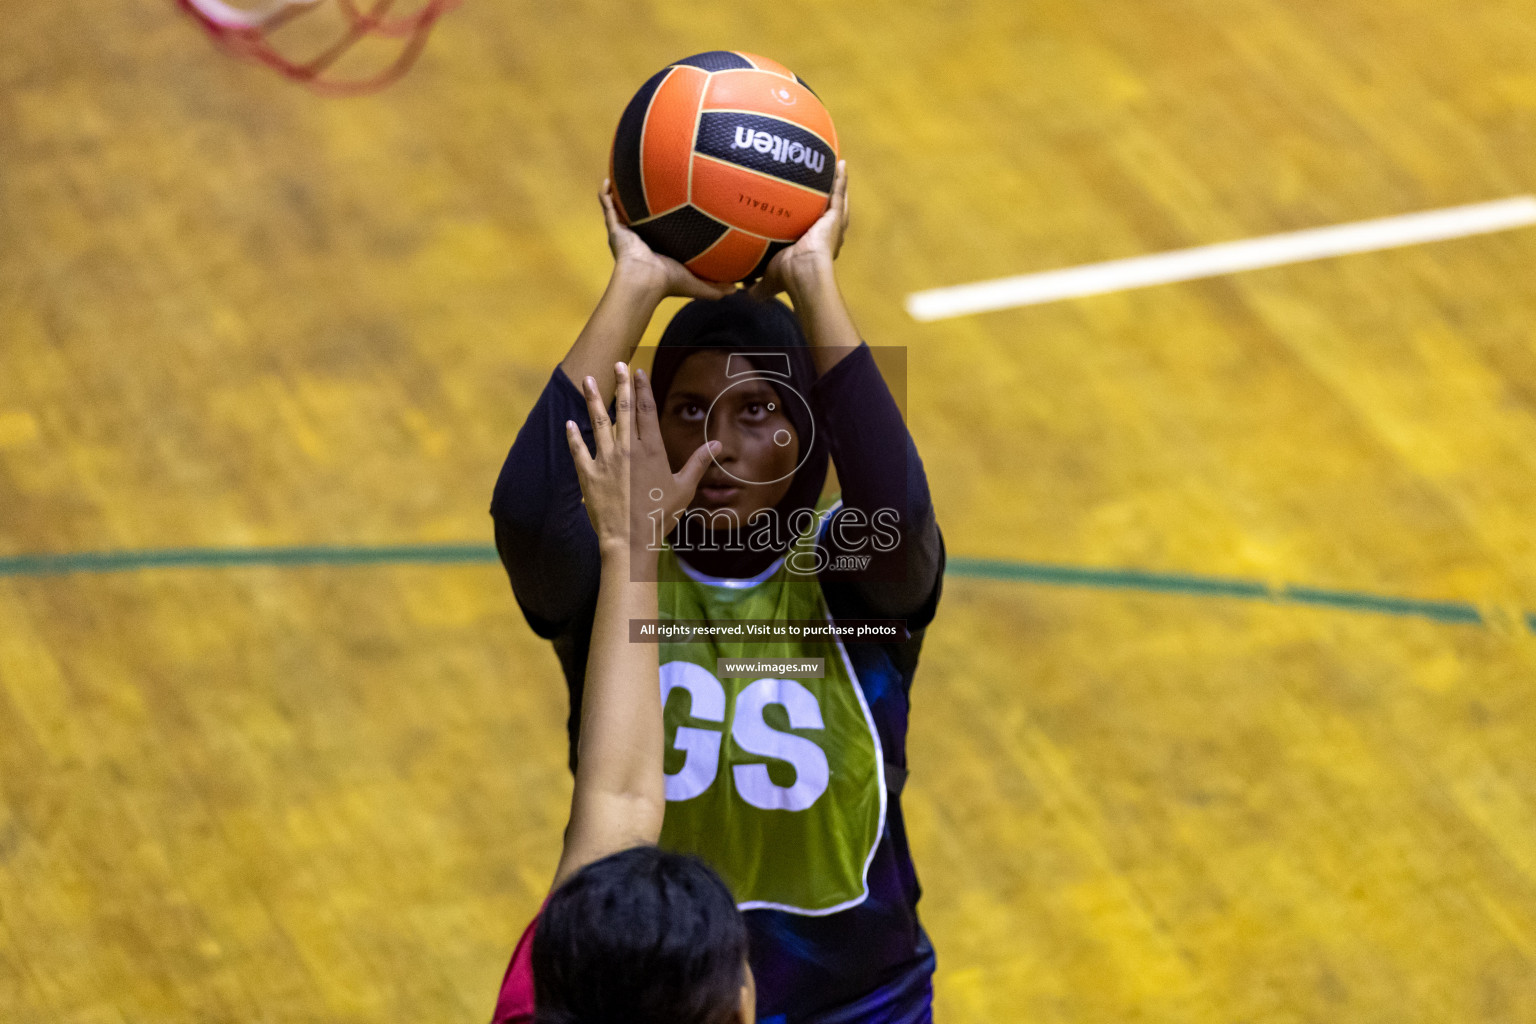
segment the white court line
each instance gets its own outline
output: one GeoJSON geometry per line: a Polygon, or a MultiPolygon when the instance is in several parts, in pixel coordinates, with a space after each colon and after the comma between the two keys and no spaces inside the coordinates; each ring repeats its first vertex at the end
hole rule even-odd
{"type": "Polygon", "coordinates": [[[1527,196],[1267,236],[911,293],[905,307],[914,319],[925,322],[978,313],[1327,258],[1500,231],[1536,224],[1536,196],[1527,196]]]}

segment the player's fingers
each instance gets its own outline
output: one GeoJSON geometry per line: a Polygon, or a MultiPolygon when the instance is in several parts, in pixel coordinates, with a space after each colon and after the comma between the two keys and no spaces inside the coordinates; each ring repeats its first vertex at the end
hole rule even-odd
{"type": "Polygon", "coordinates": [[[658,414],[648,375],[643,370],[636,368],[634,372],[635,408],[635,435],[636,439],[647,443],[659,437],[659,429],[658,414]]]}
{"type": "Polygon", "coordinates": [[[673,476],[679,490],[678,498],[691,501],[699,483],[712,460],[714,455],[721,447],[721,441],[713,440],[701,446],[694,452],[678,473],[673,476]]]}
{"type": "Polygon", "coordinates": [[[578,473],[578,479],[584,479],[592,462],[592,458],[582,437],[579,428],[574,421],[568,420],[566,424],[566,437],[569,449],[578,473]]]}
{"type": "Polygon", "coordinates": [[[615,367],[616,390],[615,399],[615,413],[617,421],[615,436],[619,451],[626,454],[630,451],[634,435],[634,401],[632,380],[629,368],[624,362],[616,362],[615,367]]]}
{"type": "Polygon", "coordinates": [[[612,194],[610,180],[605,178],[599,196],[599,200],[603,211],[605,222],[610,232],[614,232],[623,227],[619,217],[616,205],[612,194]]]}
{"type": "Polygon", "coordinates": [[[842,161],[843,172],[842,177],[842,227],[845,233],[851,220],[851,203],[848,194],[848,175],[846,161],[842,161]]]}
{"type": "Polygon", "coordinates": [[[602,459],[607,457],[612,453],[613,443],[612,424],[608,416],[595,380],[592,376],[587,376],[584,380],[583,390],[593,430],[596,447],[597,458],[602,459]]]}

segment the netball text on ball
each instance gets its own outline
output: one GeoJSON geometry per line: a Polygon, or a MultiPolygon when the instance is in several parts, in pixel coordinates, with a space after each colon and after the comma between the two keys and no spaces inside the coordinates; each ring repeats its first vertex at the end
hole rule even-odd
{"type": "Polygon", "coordinates": [[[736,126],[732,149],[753,149],[760,153],[770,155],[778,162],[799,163],[814,172],[822,172],[826,164],[826,155],[799,142],[793,142],[771,133],[742,126],[736,126]]]}

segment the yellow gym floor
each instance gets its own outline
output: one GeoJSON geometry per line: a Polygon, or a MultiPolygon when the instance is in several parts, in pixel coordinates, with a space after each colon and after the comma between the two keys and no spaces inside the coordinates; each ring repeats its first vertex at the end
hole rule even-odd
{"type": "Polygon", "coordinates": [[[810,82],[833,112],[850,167],[853,226],[840,263],[844,292],[869,343],[907,348],[907,414],[928,472],[952,565],[914,690],[907,810],[944,1023],[1536,1022],[1536,228],[922,324],[902,304],[922,289],[1536,192],[1536,4],[1528,0],[1236,0],[715,4],[471,0],[443,20],[416,69],[377,97],[328,101],[220,52],[167,0],[7,4],[0,53],[0,1019],[17,1024],[486,1021],[514,940],[548,889],[566,811],[565,694],[553,653],[526,628],[488,547],[490,487],[521,421],[601,291],[610,264],[595,197],[617,115],[639,82],[677,56],[722,47],[773,55],[810,82]]]}

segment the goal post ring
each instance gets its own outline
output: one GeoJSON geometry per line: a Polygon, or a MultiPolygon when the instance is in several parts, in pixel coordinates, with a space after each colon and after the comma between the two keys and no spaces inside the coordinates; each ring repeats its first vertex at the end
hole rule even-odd
{"type": "Polygon", "coordinates": [[[222,0],[176,0],[177,5],[206,28],[215,43],[232,55],[260,63],[322,95],[339,96],[368,94],[383,88],[405,75],[419,56],[437,19],[459,5],[460,0],[431,0],[412,14],[389,17],[395,0],[375,0],[366,11],[356,0],[274,0],[258,7],[238,8],[222,0]],[[334,4],[347,23],[339,36],[316,56],[302,62],[286,55],[274,45],[269,35],[285,24],[330,2],[334,4]],[[324,77],[328,69],[357,43],[370,37],[404,40],[394,61],[369,77],[358,79],[336,79],[324,77]]]}

